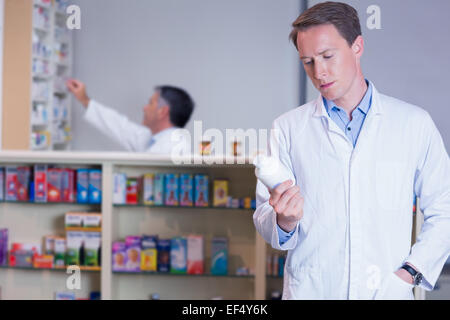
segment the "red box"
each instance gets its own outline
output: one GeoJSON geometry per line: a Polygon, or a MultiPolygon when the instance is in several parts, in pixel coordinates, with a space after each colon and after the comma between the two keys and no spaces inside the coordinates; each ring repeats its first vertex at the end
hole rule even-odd
{"type": "Polygon", "coordinates": [[[28,187],[30,179],[30,168],[28,167],[18,167],[17,170],[17,200],[20,201],[28,201],[29,199],[28,187]]]}
{"type": "Polygon", "coordinates": [[[34,168],[34,181],[35,185],[34,186],[35,190],[34,195],[34,201],[37,202],[47,202],[47,165],[35,165],[34,168]]]}
{"type": "Polygon", "coordinates": [[[126,184],[126,203],[129,204],[137,204],[138,202],[139,179],[137,178],[128,178],[126,184]]]}
{"type": "Polygon", "coordinates": [[[6,177],[5,182],[6,180],[5,195],[5,200],[8,201],[17,201],[17,182],[18,184],[17,177],[17,168],[15,167],[6,167],[6,177]]]}
{"type": "Polygon", "coordinates": [[[62,196],[62,188],[61,169],[53,168],[49,169],[48,168],[47,175],[47,201],[50,202],[61,202],[62,196]]]}
{"type": "Polygon", "coordinates": [[[62,173],[62,201],[65,202],[75,202],[75,171],[72,169],[63,169],[61,175],[62,173]]]}

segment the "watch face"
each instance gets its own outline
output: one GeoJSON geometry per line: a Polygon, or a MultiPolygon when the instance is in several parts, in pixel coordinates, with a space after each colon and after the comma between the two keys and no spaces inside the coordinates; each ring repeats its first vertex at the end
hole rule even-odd
{"type": "Polygon", "coordinates": [[[415,285],[419,285],[422,282],[423,276],[421,273],[418,273],[415,277],[414,281],[415,285]]]}

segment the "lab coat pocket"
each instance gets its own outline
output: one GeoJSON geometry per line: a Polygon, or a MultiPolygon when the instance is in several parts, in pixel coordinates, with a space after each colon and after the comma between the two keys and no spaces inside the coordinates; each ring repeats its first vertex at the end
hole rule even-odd
{"type": "Polygon", "coordinates": [[[392,272],[386,277],[377,293],[375,295],[375,299],[380,300],[410,300],[414,299],[413,289],[414,287],[413,285],[408,283],[402,279],[392,272]]]}
{"type": "Polygon", "coordinates": [[[375,190],[378,207],[385,210],[399,210],[401,207],[403,190],[405,182],[405,164],[400,161],[380,161],[376,163],[375,190]]]}
{"type": "Polygon", "coordinates": [[[321,291],[320,286],[320,275],[317,269],[307,266],[286,266],[288,276],[286,280],[285,297],[287,299],[320,299],[320,295],[321,291]]]}

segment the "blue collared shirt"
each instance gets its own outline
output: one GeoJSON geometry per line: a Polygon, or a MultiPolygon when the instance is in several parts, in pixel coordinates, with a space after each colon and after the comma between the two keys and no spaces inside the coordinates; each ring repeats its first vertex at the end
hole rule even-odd
{"type": "MultiPolygon", "coordinates": [[[[372,102],[372,86],[369,81],[366,80],[368,87],[364,96],[360,103],[352,112],[352,118],[351,122],[346,112],[346,111],[336,105],[333,101],[322,98],[327,112],[329,116],[338,126],[352,143],[354,148],[355,147],[366,116],[370,109],[372,102]]],[[[283,230],[277,225],[280,243],[282,245],[289,240],[294,233],[296,229],[295,229],[288,233],[283,230]]]]}

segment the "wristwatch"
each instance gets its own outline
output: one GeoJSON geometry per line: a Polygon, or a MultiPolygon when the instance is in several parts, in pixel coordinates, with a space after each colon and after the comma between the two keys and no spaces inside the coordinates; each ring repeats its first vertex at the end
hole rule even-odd
{"type": "Polygon", "coordinates": [[[409,273],[410,273],[413,278],[414,287],[415,286],[419,286],[422,281],[423,277],[422,273],[416,271],[415,269],[410,266],[406,264],[404,264],[401,268],[405,270],[409,273]]]}

